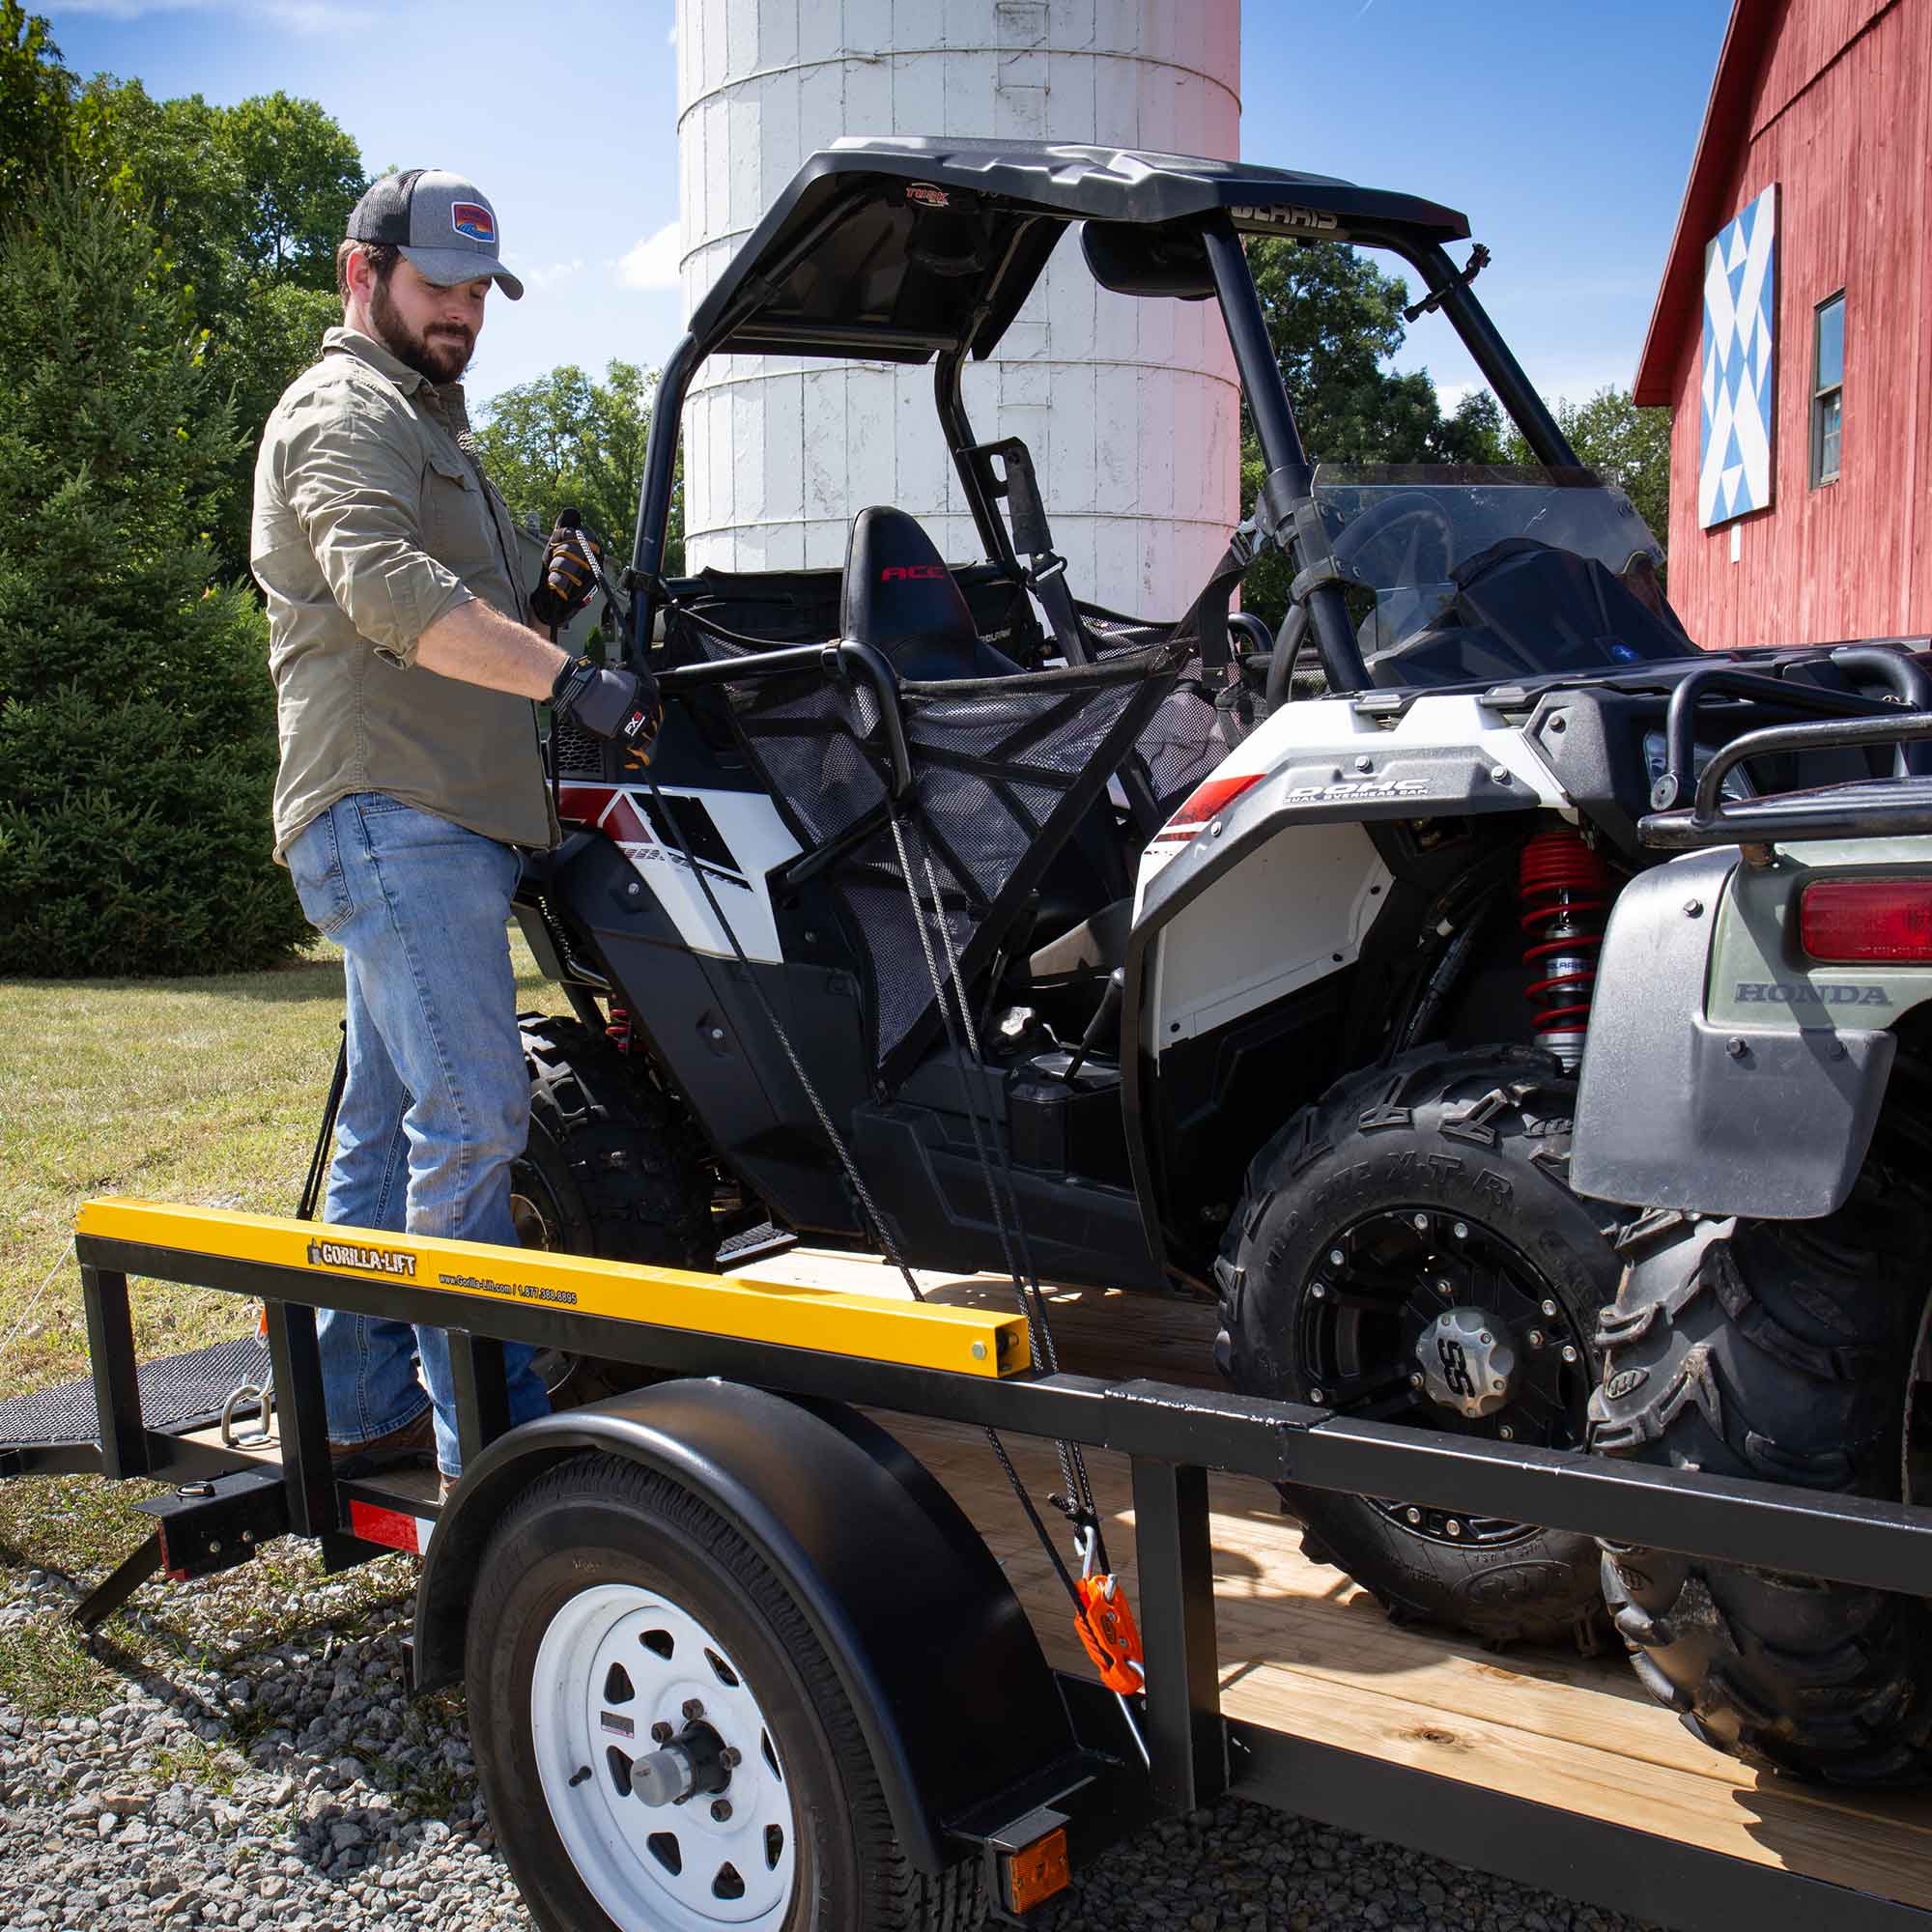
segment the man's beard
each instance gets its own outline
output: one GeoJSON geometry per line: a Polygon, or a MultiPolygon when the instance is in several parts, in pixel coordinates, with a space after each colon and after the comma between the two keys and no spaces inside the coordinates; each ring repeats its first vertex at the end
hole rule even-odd
{"type": "Polygon", "coordinates": [[[454,324],[439,323],[422,334],[412,332],[391,300],[385,279],[377,285],[370,303],[371,319],[384,345],[401,361],[436,385],[454,382],[468,367],[474,346],[473,333],[454,324]]]}

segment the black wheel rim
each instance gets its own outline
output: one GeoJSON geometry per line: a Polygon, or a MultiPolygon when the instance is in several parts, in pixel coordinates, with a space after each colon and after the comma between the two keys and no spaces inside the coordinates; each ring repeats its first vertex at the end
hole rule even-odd
{"type": "Polygon", "coordinates": [[[555,1193],[535,1164],[526,1157],[518,1159],[512,1166],[510,1208],[520,1246],[552,1252],[559,1248],[563,1222],[555,1193]]]}
{"type": "MultiPolygon", "coordinates": [[[[1294,1355],[1309,1403],[1350,1416],[1542,1447],[1575,1447],[1583,1441],[1591,1366],[1585,1337],[1557,1291],[1509,1238],[1479,1220],[1418,1205],[1386,1208],[1351,1223],[1329,1238],[1302,1286],[1294,1355]],[[1504,1402],[1493,1413],[1474,1419],[1434,1399],[1422,1384],[1417,1348],[1442,1314],[1459,1308],[1476,1309],[1506,1337],[1516,1358],[1504,1402]]],[[[1537,1525],[1390,1498],[1370,1498],[1379,1513],[1407,1534],[1455,1547],[1498,1548],[1542,1534],[1537,1525]]]]}

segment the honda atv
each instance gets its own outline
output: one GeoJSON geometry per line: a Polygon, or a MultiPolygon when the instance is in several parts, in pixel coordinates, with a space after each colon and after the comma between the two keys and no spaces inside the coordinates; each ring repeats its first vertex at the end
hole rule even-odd
{"type": "MultiPolygon", "coordinates": [[[[1239,1388],[1388,1422],[1551,1446],[1580,1446],[1621,1217],[1567,1184],[1575,1068],[1592,1018],[1595,946],[1619,887],[1647,864],[1634,825],[1738,730],[1807,715],[1873,716],[1932,694],[1909,654],[1868,647],[1699,656],[1662,599],[1656,545],[1626,498],[1586,472],[1497,334],[1445,246],[1468,234],[1463,216],[1420,199],[1241,163],[987,141],[852,141],[810,158],[706,296],[662,373],[620,620],[629,660],[658,674],[667,717],[647,772],[563,725],[549,744],[565,840],[526,872],[519,916],[578,1018],[531,1023],[532,1138],[519,1191],[527,1236],[620,1258],[708,1264],[721,1232],[763,1223],[911,1264],[1218,1299],[1221,1367],[1239,1388]],[[1253,512],[1185,614],[1156,623],[1072,596],[1025,445],[977,441],[962,401],[962,363],[993,351],[1070,224],[1096,281],[1119,294],[1216,302],[1267,471],[1253,512]],[[665,573],[680,413],[697,365],[718,354],[931,363],[937,422],[985,554],[955,566],[895,506],[857,507],[843,571],[665,573]],[[1393,250],[1454,327],[1540,461],[1533,470],[1317,470],[1304,449],[1242,250],[1249,234],[1393,250]],[[1271,543],[1293,566],[1293,602],[1279,635],[1230,610],[1252,556],[1271,543]]],[[[1583,1632],[1599,1612],[1596,1548],[1584,1538],[1405,1501],[1303,1490],[1287,1496],[1315,1548],[1400,1611],[1504,1638],[1583,1632]]],[[[1864,775],[1866,753],[1799,753],[1808,778],[1864,775]]]]}
{"type": "MultiPolygon", "coordinates": [[[[1607,931],[1577,1126],[1575,1184],[1643,1213],[1624,1235],[1629,1270],[1600,1322],[1601,1384],[1591,1402],[1592,1446],[1608,1455],[1888,1501],[1932,1501],[1932,780],[1917,777],[1721,801],[1712,781],[1747,766],[1769,785],[1788,760],[1932,734],[1932,721],[1812,724],[1756,732],[1726,747],[1695,806],[1644,822],[1647,841],[1694,853],[1648,871],[1623,894],[1607,931]]],[[[1840,1784],[1920,1784],[1932,1777],[1932,1601],[1626,1546],[1605,1546],[1604,1591],[1643,1685],[1703,1740],[1758,1767],[1840,1784]]]]}

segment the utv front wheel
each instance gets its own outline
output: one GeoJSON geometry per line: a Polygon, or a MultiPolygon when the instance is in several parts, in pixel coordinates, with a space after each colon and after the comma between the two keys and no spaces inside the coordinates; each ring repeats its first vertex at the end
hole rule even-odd
{"type": "MultiPolygon", "coordinates": [[[[1893,1501],[1932,1501],[1932,1309],[1924,1280],[1932,1206],[1908,1174],[1885,1172],[1872,1161],[1838,1213],[1813,1222],[1671,1221],[1636,1248],[1614,1307],[1603,1316],[1603,1384],[1591,1403],[1593,1448],[1637,1461],[1893,1501]]],[[[1920,1785],[1932,1779],[1932,1601],[1638,1548],[1605,1545],[1603,1590],[1641,1683],[1701,1740],[1758,1768],[1842,1785],[1920,1785]]]]}
{"type": "MultiPolygon", "coordinates": [[[[1256,1157],[1220,1258],[1222,1369],[1243,1392],[1287,1398],[1353,1416],[1536,1446],[1574,1447],[1583,1440],[1596,1313],[1614,1293],[1618,1267],[1601,1217],[1566,1186],[1574,1085],[1543,1052],[1501,1046],[1452,1053],[1430,1049],[1344,1081],[1295,1118],[1256,1157]]],[[[1341,1567],[1398,1618],[1460,1627],[1488,1640],[1574,1641],[1590,1649],[1601,1611],[1593,1540],[1464,1510],[1283,1486],[1284,1502],[1303,1523],[1308,1553],[1341,1567]]]]}
{"type": "MultiPolygon", "coordinates": [[[[531,1089],[529,1133],[526,1151],[512,1167],[511,1209],[521,1246],[606,1259],[690,1268],[711,1267],[717,1245],[710,1218],[711,1179],[696,1154],[694,1130],[643,1069],[643,1063],[578,1021],[527,1013],[519,1019],[531,1089]]],[[[573,1407],[651,1379],[636,1367],[545,1349],[535,1360],[554,1408],[573,1407]]]]}
{"type": "Polygon", "coordinates": [[[697,1157],[692,1128],[643,1070],[643,1064],[579,1021],[526,1014],[520,1022],[531,1087],[529,1143],[512,1173],[512,1208],[522,1245],[560,1252],[684,1267],[708,1266],[715,1252],[710,1224],[711,1184],[697,1157]]]}
{"type": "Polygon", "coordinates": [[[978,1866],[969,1860],[934,1879],[913,1870],[894,1833],[883,1790],[853,1706],[806,1616],[777,1576],[723,1517],[668,1478],[607,1457],[588,1454],[550,1469],[520,1498],[491,1537],[469,1616],[466,1666],[469,1717],[480,1779],[506,1861],[537,1923],[550,1932],[967,1932],[981,1919],[978,1866]]]}

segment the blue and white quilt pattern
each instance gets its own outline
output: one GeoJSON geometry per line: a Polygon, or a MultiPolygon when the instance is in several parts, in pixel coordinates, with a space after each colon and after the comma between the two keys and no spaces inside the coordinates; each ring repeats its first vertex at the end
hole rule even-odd
{"type": "Polygon", "coordinates": [[[1709,528],[1772,503],[1772,435],[1775,418],[1776,241],[1776,187],[1773,185],[1747,206],[1706,246],[1703,307],[1699,509],[1701,526],[1709,528]]]}

